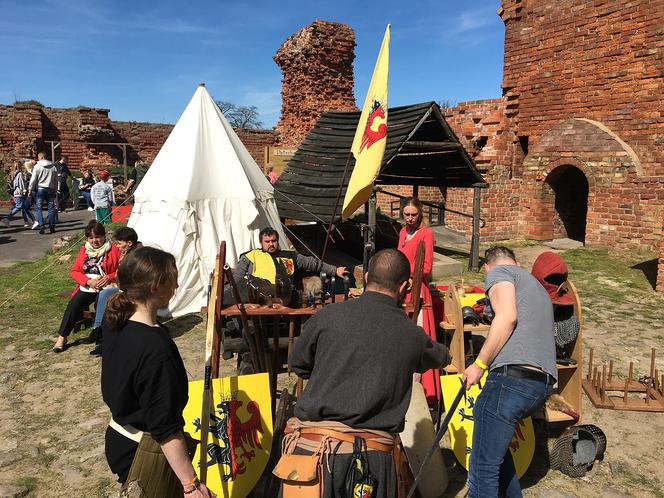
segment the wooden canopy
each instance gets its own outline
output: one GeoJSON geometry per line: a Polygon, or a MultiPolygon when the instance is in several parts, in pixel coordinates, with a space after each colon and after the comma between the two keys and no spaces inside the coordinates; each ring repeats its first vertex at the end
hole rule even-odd
{"type": "MultiPolygon", "coordinates": [[[[471,159],[447,123],[435,101],[413,105],[390,108],[388,116],[388,134],[385,154],[376,185],[406,185],[450,187],[486,187],[487,185],[471,159]]],[[[315,126],[302,143],[275,185],[275,198],[280,216],[303,221],[330,222],[338,194],[345,166],[348,160],[348,168],[335,221],[340,217],[341,205],[355,162],[350,150],[361,112],[329,112],[322,114],[315,126]]]]}

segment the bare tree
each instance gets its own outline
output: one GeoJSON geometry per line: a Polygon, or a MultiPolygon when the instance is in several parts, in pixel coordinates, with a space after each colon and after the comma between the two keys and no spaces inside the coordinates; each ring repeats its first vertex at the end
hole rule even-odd
{"type": "Polygon", "coordinates": [[[263,125],[259,118],[259,113],[256,106],[239,106],[227,101],[217,101],[216,103],[224,115],[228,120],[232,127],[237,128],[253,128],[251,129],[261,128],[263,125]]]}

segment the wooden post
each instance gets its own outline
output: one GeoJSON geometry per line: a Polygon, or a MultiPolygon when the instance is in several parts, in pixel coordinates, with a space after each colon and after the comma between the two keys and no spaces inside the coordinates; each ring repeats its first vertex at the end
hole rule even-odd
{"type": "MultiPolygon", "coordinates": [[[[287,358],[290,358],[290,355],[294,341],[295,323],[297,317],[291,317],[289,323],[288,341],[287,354],[287,358]]],[[[288,362],[288,373],[291,374],[291,368],[288,362]]]]}
{"type": "Polygon", "coordinates": [[[625,403],[627,403],[629,389],[629,385],[631,382],[633,371],[633,362],[630,362],[629,366],[628,377],[625,383],[625,388],[624,392],[623,401],[625,403]]]}
{"type": "Polygon", "coordinates": [[[473,194],[473,211],[472,234],[470,254],[469,265],[469,271],[479,271],[479,254],[480,232],[480,199],[481,189],[478,187],[474,187],[473,194]]]}
{"type": "Polygon", "coordinates": [[[593,359],[594,349],[590,348],[588,365],[588,369],[587,380],[591,381],[591,375],[593,367],[593,359]]]}
{"type": "Polygon", "coordinates": [[[608,376],[608,380],[607,378],[608,383],[611,383],[612,379],[613,367],[613,360],[610,360],[609,367],[608,376]]]}
{"type": "Polygon", "coordinates": [[[606,383],[606,366],[607,365],[603,364],[602,369],[601,389],[600,393],[601,395],[601,399],[604,403],[606,395],[605,393],[606,383]]]}

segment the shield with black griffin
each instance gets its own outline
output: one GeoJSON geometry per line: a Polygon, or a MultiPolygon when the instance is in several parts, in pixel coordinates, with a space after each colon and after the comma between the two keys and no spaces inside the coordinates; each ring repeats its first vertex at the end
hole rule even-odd
{"type": "MultiPolygon", "coordinates": [[[[212,379],[211,386],[212,393],[208,429],[208,440],[199,444],[193,459],[194,468],[199,473],[202,458],[206,458],[207,468],[206,485],[219,496],[238,498],[243,498],[253,489],[264,470],[269,458],[272,444],[272,427],[271,400],[268,373],[212,379]]],[[[203,391],[203,380],[189,382],[189,399],[184,411],[185,429],[194,439],[200,439],[201,429],[201,411],[203,391]]]]}
{"type": "MultiPolygon", "coordinates": [[[[449,428],[450,445],[458,461],[467,470],[472,450],[473,418],[473,408],[477,397],[480,393],[480,388],[476,383],[467,392],[465,401],[460,403],[450,421],[449,428]]],[[[522,477],[530,465],[534,455],[535,445],[535,436],[531,416],[517,422],[509,448],[518,477],[522,477]]],[[[444,402],[449,404],[458,392],[462,375],[445,375],[440,378],[444,402]]],[[[486,372],[480,382],[483,386],[488,374],[486,372]]]]}

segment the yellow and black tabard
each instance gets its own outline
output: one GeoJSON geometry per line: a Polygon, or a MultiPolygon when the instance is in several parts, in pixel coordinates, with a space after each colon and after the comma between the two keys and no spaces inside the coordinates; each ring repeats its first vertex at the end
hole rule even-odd
{"type": "Polygon", "coordinates": [[[259,248],[243,254],[242,256],[247,258],[252,265],[251,275],[268,280],[270,283],[275,284],[277,271],[276,264],[282,265],[289,277],[292,279],[295,269],[295,260],[297,253],[290,251],[278,251],[275,253],[266,252],[259,248]]]}

